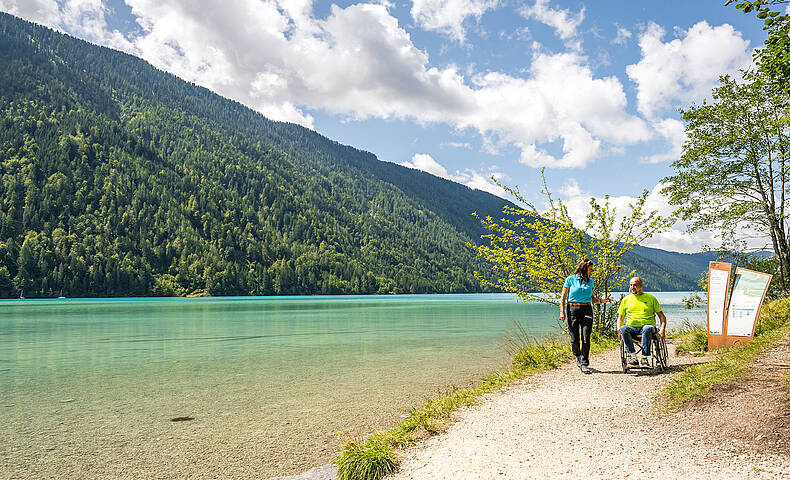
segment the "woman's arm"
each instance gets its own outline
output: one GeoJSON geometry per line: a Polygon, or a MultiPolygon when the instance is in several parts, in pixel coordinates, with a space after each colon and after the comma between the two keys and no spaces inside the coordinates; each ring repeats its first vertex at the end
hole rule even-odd
{"type": "Polygon", "coordinates": [[[566,302],[569,291],[569,288],[565,287],[563,287],[561,295],[560,306],[560,317],[558,317],[562,320],[565,320],[566,302]]]}

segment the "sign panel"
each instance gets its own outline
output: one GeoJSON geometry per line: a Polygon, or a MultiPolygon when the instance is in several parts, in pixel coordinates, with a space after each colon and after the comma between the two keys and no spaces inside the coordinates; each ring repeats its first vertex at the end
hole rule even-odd
{"type": "MultiPolygon", "coordinates": [[[[708,331],[710,335],[723,335],[723,330],[730,271],[731,265],[725,263],[727,270],[719,269],[709,268],[708,309],[708,331]]],[[[722,262],[715,262],[722,266],[722,262]]]]}
{"type": "Polygon", "coordinates": [[[727,336],[749,337],[753,336],[756,320],[772,275],[745,269],[738,267],[735,274],[733,290],[727,314],[726,331],[727,336]]]}

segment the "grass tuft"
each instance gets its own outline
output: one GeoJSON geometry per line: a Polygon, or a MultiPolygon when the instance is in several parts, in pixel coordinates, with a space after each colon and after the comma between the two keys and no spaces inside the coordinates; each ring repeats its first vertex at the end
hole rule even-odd
{"type": "Polygon", "coordinates": [[[339,480],[350,480],[361,479],[378,480],[398,469],[398,459],[390,447],[381,442],[375,441],[367,441],[363,443],[357,442],[347,442],[344,446],[342,453],[335,462],[337,467],[339,480]]]}
{"type": "Polygon", "coordinates": [[[680,355],[684,353],[699,352],[705,352],[708,348],[708,337],[706,328],[691,322],[686,318],[679,329],[673,332],[673,336],[680,337],[681,341],[676,347],[675,351],[676,355],[680,355]]]}

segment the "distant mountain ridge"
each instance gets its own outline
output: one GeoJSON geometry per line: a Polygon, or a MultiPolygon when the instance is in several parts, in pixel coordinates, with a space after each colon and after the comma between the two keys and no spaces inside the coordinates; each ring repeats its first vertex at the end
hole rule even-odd
{"type": "MultiPolygon", "coordinates": [[[[399,165],[379,161],[374,155],[346,146],[297,125],[270,121],[249,108],[164,72],[133,56],[90,44],[0,12],[0,208],[0,296],[56,296],[61,290],[68,296],[200,295],[482,292],[472,271],[491,272],[465,245],[485,232],[471,212],[499,218],[506,199],[399,165]]],[[[685,290],[695,287],[700,258],[640,247],[627,259],[657,290],[685,290]]]]}

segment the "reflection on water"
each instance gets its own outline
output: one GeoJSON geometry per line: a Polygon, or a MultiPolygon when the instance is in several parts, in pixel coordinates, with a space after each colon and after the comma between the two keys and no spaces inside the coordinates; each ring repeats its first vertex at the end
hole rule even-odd
{"type": "MultiPolygon", "coordinates": [[[[4,418],[0,428],[0,453],[9,476],[118,476],[131,470],[141,477],[167,470],[189,476],[218,476],[218,468],[235,455],[255,457],[255,475],[272,475],[302,470],[331,458],[338,430],[363,432],[393,424],[404,408],[418,404],[449,384],[463,384],[507,364],[497,342],[517,319],[531,335],[539,336],[557,330],[556,306],[517,303],[511,295],[422,295],[418,296],[260,297],[179,299],[111,299],[17,300],[0,302],[0,407],[4,418]],[[172,427],[166,419],[183,414],[196,418],[186,426],[172,427]],[[166,454],[174,449],[183,455],[166,454]]],[[[658,294],[672,326],[685,317],[704,322],[704,310],[682,311],[680,293],[658,294]]]]}

